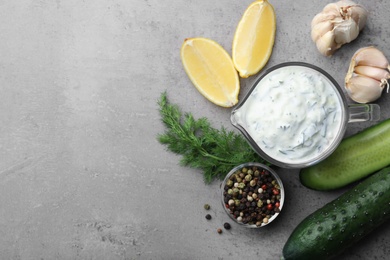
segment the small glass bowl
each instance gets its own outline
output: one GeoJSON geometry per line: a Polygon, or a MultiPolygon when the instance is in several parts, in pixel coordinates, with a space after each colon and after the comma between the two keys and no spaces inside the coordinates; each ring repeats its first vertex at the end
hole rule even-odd
{"type": "MultiPolygon", "coordinates": [[[[281,180],[274,170],[267,166],[260,163],[251,162],[242,164],[232,169],[226,176],[221,185],[221,200],[223,208],[229,217],[236,223],[245,227],[252,228],[258,228],[263,227],[271,223],[280,213],[284,203],[285,193],[283,185],[281,180]],[[246,215],[242,214],[234,216],[234,211],[242,212],[239,207],[234,204],[235,209],[233,211],[229,205],[229,200],[239,200],[241,204],[242,202],[243,195],[246,195],[245,200],[246,198],[245,205],[248,201],[248,195],[245,194],[245,188],[252,189],[255,191],[257,198],[253,199],[253,195],[251,196],[253,200],[249,203],[255,202],[257,206],[249,206],[256,209],[259,208],[257,204],[259,200],[269,200],[273,198],[265,198],[267,191],[272,190],[270,196],[274,195],[278,198],[274,203],[270,203],[272,206],[272,213],[268,219],[268,221],[263,222],[263,220],[252,220],[248,221],[244,219],[246,215]],[[266,183],[270,184],[268,180],[263,184],[259,185],[259,182],[256,182],[256,177],[259,179],[264,180],[264,176],[270,177],[277,182],[273,184],[274,189],[269,187],[262,193],[263,198],[261,199],[258,192],[259,188],[266,183]],[[231,181],[236,178],[233,175],[245,168],[252,170],[252,175],[247,172],[243,178],[241,178],[244,182],[231,181]],[[225,195],[229,193],[230,188],[233,192],[235,185],[239,192],[235,191],[237,197],[225,199],[225,195]],[[246,175],[251,175],[253,180],[252,187],[249,180],[251,177],[248,177],[245,181],[246,175]],[[279,201],[279,206],[277,211],[274,211],[275,207],[275,202],[279,201]],[[259,176],[258,178],[253,170],[254,166],[259,172],[259,176]],[[225,188],[225,187],[230,179],[230,186],[225,188]],[[270,175],[262,175],[263,171],[268,173],[270,175]],[[275,194],[272,192],[279,192],[275,194]],[[241,196],[237,195],[241,193],[241,196]]],[[[264,203],[260,208],[267,207],[268,203],[264,203]]]]}

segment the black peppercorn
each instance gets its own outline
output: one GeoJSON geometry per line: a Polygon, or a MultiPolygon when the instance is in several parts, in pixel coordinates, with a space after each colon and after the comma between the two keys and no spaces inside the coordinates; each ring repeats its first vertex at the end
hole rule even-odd
{"type": "Polygon", "coordinates": [[[212,218],[210,214],[208,214],[204,217],[208,220],[210,220],[212,218]]]}
{"type": "Polygon", "coordinates": [[[226,222],[225,224],[224,222],[224,228],[228,230],[232,227],[231,226],[230,224],[226,222]]]}

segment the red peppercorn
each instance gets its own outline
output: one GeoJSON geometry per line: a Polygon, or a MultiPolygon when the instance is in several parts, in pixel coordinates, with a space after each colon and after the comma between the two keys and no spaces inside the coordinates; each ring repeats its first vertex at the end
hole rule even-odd
{"type": "Polygon", "coordinates": [[[272,210],[273,209],[273,205],[272,204],[268,204],[267,207],[268,210],[272,210]]]}
{"type": "Polygon", "coordinates": [[[274,195],[278,195],[279,194],[279,190],[275,188],[272,190],[272,191],[274,195]]]}
{"type": "Polygon", "coordinates": [[[264,184],[264,186],[263,184],[261,188],[265,191],[267,189],[267,185],[264,184]]]}
{"type": "Polygon", "coordinates": [[[276,202],[275,205],[276,208],[279,208],[280,207],[280,203],[278,202],[276,202]]]}

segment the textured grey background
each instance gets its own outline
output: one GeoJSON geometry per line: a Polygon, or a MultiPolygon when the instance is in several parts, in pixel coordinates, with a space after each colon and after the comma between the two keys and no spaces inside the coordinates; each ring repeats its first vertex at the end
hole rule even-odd
{"type": "MultiPolygon", "coordinates": [[[[234,225],[230,231],[218,235],[216,229],[229,219],[223,211],[219,196],[219,181],[206,186],[199,171],[178,166],[179,157],[169,152],[156,141],[156,135],[164,130],[159,117],[156,101],[165,89],[171,101],[180,105],[184,111],[193,113],[195,117],[208,117],[216,129],[222,126],[232,130],[229,120],[230,109],[217,107],[202,97],[192,85],[182,67],[179,50],[184,38],[200,36],[215,39],[230,53],[235,27],[251,0],[190,0],[184,1],[130,0],[0,0],[0,259],[275,259],[279,259],[283,245],[294,227],[306,216],[345,191],[317,192],[305,188],[299,183],[297,171],[277,169],[285,185],[287,197],[283,212],[274,223],[260,230],[250,230],[234,225]],[[212,221],[206,221],[203,206],[206,202],[211,205],[212,221]]],[[[277,15],[277,34],[272,56],[266,67],[289,61],[303,61],[312,63],[326,70],[342,83],[352,54],[360,47],[376,45],[390,58],[389,0],[358,1],[365,4],[370,14],[367,25],[357,40],[341,49],[331,59],[321,56],[310,39],[310,20],[330,1],[312,0],[279,1],[271,0],[277,15]]],[[[390,254],[390,226],[388,222],[338,259],[383,259],[390,254]]],[[[384,95],[378,102],[382,105],[382,119],[390,116],[389,95],[384,95]]],[[[246,93],[257,76],[241,81],[241,97],[246,93]]],[[[346,136],[361,130],[372,123],[350,125],[346,136]]]]}

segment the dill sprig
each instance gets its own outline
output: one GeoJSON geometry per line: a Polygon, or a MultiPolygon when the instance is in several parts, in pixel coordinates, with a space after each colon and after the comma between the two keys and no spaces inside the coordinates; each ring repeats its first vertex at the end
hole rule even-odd
{"type": "Polygon", "coordinates": [[[157,138],[160,143],[166,145],[170,151],[182,156],[180,160],[180,165],[200,169],[203,173],[205,183],[211,183],[215,178],[223,179],[232,168],[240,164],[247,162],[261,162],[269,165],[270,164],[257,155],[242,136],[232,131],[228,131],[224,128],[218,129],[213,128],[207,118],[203,117],[196,120],[191,113],[182,113],[180,109],[177,105],[169,103],[166,92],[163,92],[158,102],[161,119],[167,130],[163,134],[159,134],[157,138]]]}

